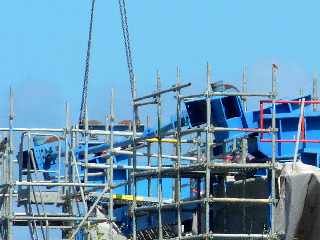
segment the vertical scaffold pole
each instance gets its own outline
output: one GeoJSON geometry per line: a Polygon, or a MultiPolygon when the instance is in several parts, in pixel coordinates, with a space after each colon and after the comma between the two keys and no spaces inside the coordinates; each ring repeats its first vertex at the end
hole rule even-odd
{"type": "Polygon", "coordinates": [[[88,132],[89,128],[88,123],[88,109],[86,104],[85,113],[84,128],[85,132],[84,137],[85,137],[85,141],[84,146],[85,144],[84,155],[84,160],[85,164],[84,171],[84,183],[86,184],[88,181],[88,145],[89,137],[88,132]]]}
{"type": "MultiPolygon", "coordinates": [[[[64,140],[65,150],[64,171],[65,177],[64,175],[64,179],[65,183],[72,182],[72,172],[69,155],[70,153],[68,138],[71,129],[70,118],[70,109],[69,104],[67,101],[65,104],[65,125],[64,140]]],[[[65,200],[63,208],[63,211],[71,215],[73,214],[73,211],[71,201],[71,187],[65,187],[62,193],[66,195],[65,200]]],[[[64,235],[67,236],[70,234],[70,230],[68,231],[69,230],[65,231],[64,235]]],[[[64,224],[71,226],[73,225],[72,222],[67,222],[64,224]]]]}
{"type": "MultiPolygon", "coordinates": [[[[109,162],[109,172],[108,176],[109,194],[109,209],[108,213],[109,213],[110,226],[109,231],[110,229],[109,235],[111,239],[112,240],[113,239],[112,235],[112,231],[113,211],[113,198],[112,194],[113,194],[112,190],[113,182],[113,154],[108,158],[109,162]]],[[[110,116],[109,118],[110,122],[110,149],[111,153],[113,153],[114,145],[114,131],[113,133],[115,116],[114,109],[114,90],[112,87],[111,92],[111,97],[110,116]]]]}
{"type": "MultiPolygon", "coordinates": [[[[275,233],[275,218],[274,220],[275,214],[275,184],[276,178],[275,180],[276,150],[276,132],[272,130],[272,159],[271,180],[271,197],[272,201],[271,210],[271,234],[274,235],[275,233]]],[[[276,107],[275,102],[277,95],[277,74],[278,66],[274,64],[272,66],[272,101],[273,99],[272,106],[272,129],[274,130],[276,127],[276,107]]]]}
{"type": "MultiPolygon", "coordinates": [[[[312,98],[313,100],[317,100],[319,99],[318,94],[318,78],[317,73],[315,70],[313,77],[313,85],[312,98]]],[[[313,104],[313,111],[317,111],[318,109],[318,104],[313,104]]]]}
{"type": "MultiPolygon", "coordinates": [[[[64,166],[65,175],[64,177],[66,183],[70,181],[70,172],[71,174],[69,163],[69,149],[68,140],[68,136],[70,129],[70,113],[69,104],[67,101],[65,104],[65,131],[64,135],[65,155],[65,159],[64,163],[65,167],[64,166]]],[[[63,191],[66,195],[67,202],[69,199],[70,187],[68,187],[63,191]]]]}
{"type": "MultiPolygon", "coordinates": [[[[158,177],[157,181],[158,201],[158,238],[162,240],[163,239],[162,218],[162,176],[161,172],[162,168],[162,150],[161,129],[162,120],[161,117],[162,117],[161,106],[161,94],[158,94],[156,98],[157,102],[157,122],[158,152],[158,177]]],[[[156,75],[157,83],[157,91],[160,92],[161,88],[160,75],[159,71],[157,71],[157,77],[156,75]]]]}
{"type": "Polygon", "coordinates": [[[135,104],[134,100],[136,97],[136,80],[137,79],[133,78],[132,87],[132,96],[133,116],[133,124],[132,129],[133,133],[132,140],[132,147],[133,151],[132,162],[133,167],[132,172],[132,183],[129,184],[132,185],[133,198],[131,210],[132,214],[132,239],[135,240],[137,239],[136,224],[136,205],[137,187],[135,174],[136,172],[137,159],[136,150],[137,152],[136,145],[136,134],[137,128],[136,130],[138,119],[138,108],[135,104]]]}
{"type": "Polygon", "coordinates": [[[12,240],[12,230],[13,224],[12,220],[13,216],[13,209],[12,202],[13,192],[13,188],[12,184],[13,184],[12,180],[13,168],[13,122],[14,118],[13,97],[13,92],[11,87],[10,89],[10,94],[9,105],[10,103],[9,110],[9,136],[8,141],[9,145],[8,160],[8,193],[9,191],[8,205],[6,206],[8,210],[8,231],[8,240],[12,240]]]}
{"type": "MultiPolygon", "coordinates": [[[[247,87],[248,83],[248,69],[247,65],[244,65],[243,71],[242,82],[242,91],[243,93],[247,93],[248,89],[247,87]]],[[[247,100],[248,100],[247,96],[243,96],[242,99],[243,104],[244,108],[245,113],[247,110],[247,100]]]]}
{"type": "MultiPolygon", "coordinates": [[[[151,142],[147,142],[147,164],[150,168],[151,166],[151,142]]],[[[151,190],[152,182],[152,178],[151,176],[147,176],[147,196],[150,197],[151,197],[151,190]]],[[[151,125],[150,118],[149,114],[147,117],[147,129],[149,129],[151,125]]],[[[152,215],[149,211],[148,216],[148,221],[151,222],[151,215],[152,215]]]]}
{"type": "MultiPolygon", "coordinates": [[[[31,152],[32,142],[31,131],[29,131],[27,132],[28,140],[28,153],[27,172],[27,180],[28,182],[32,182],[31,169],[31,152]]],[[[26,203],[24,203],[27,215],[31,216],[33,213],[31,202],[31,192],[32,186],[28,186],[27,189],[27,199],[26,203]]],[[[28,220],[28,225],[30,233],[32,240],[37,239],[37,231],[36,227],[35,220],[28,220]]]]}
{"type": "MultiPolygon", "coordinates": [[[[193,234],[198,234],[201,232],[201,228],[199,223],[203,224],[202,219],[203,219],[201,209],[199,208],[197,208],[195,212],[195,214],[193,223],[193,231],[192,229],[193,234]]],[[[197,163],[200,163],[202,160],[201,140],[201,132],[197,132],[196,135],[196,140],[197,158],[197,163]]],[[[197,182],[197,192],[196,196],[198,200],[199,199],[201,198],[201,178],[199,177],[198,176],[196,180],[197,182]]]]}
{"type": "MultiPolygon", "coordinates": [[[[1,171],[1,180],[0,184],[3,185],[7,184],[6,183],[5,174],[5,168],[6,162],[5,155],[3,155],[0,157],[1,171]]],[[[3,220],[0,228],[1,238],[1,240],[2,240],[6,238],[6,233],[7,227],[6,229],[6,224],[5,220],[4,221],[3,220]]],[[[2,206],[0,206],[1,212],[1,219],[5,219],[5,218],[6,210],[6,198],[2,199],[4,200],[2,206]]],[[[5,139],[2,139],[3,143],[5,144],[5,139]]],[[[19,171],[19,181],[21,176],[19,171]]]]}
{"type": "MultiPolygon", "coordinates": [[[[89,141],[89,137],[88,130],[89,132],[88,114],[88,107],[86,103],[85,108],[85,112],[84,127],[85,131],[84,138],[85,136],[84,143],[85,147],[84,148],[84,183],[87,184],[88,182],[88,151],[89,141]]],[[[84,187],[84,191],[88,190],[86,189],[88,188],[84,187]]],[[[87,235],[88,235],[87,231],[86,234],[87,235]]],[[[89,222],[86,223],[89,224],[89,222]]],[[[86,210],[87,212],[87,209],[86,210]]]]}
{"type": "Polygon", "coordinates": [[[211,121],[211,101],[210,97],[211,87],[210,88],[211,80],[211,67],[209,63],[207,63],[207,86],[206,107],[206,116],[207,120],[206,125],[206,160],[205,189],[205,219],[206,225],[205,229],[206,239],[209,239],[210,227],[210,206],[209,202],[210,192],[210,170],[208,165],[209,165],[211,157],[210,151],[211,147],[211,135],[210,131],[211,121]]]}
{"type": "MultiPolygon", "coordinates": [[[[175,185],[176,189],[176,193],[177,213],[178,233],[178,239],[180,240],[182,235],[181,230],[182,230],[181,225],[181,208],[180,204],[181,198],[180,193],[181,195],[181,178],[180,174],[181,158],[181,106],[180,93],[180,89],[176,91],[176,98],[177,102],[176,111],[177,124],[176,129],[177,127],[176,136],[177,141],[176,146],[176,150],[177,160],[176,164],[177,172],[176,184],[175,185]]],[[[176,85],[178,86],[180,83],[180,70],[178,66],[177,69],[177,75],[176,77],[177,81],[176,85]]]]}

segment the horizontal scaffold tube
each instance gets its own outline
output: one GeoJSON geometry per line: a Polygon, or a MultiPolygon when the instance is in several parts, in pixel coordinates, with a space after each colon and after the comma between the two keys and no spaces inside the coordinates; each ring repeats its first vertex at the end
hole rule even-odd
{"type": "MultiPolygon", "coordinates": [[[[83,217],[79,217],[71,216],[73,217],[59,216],[30,216],[24,215],[26,216],[15,215],[17,216],[13,216],[12,220],[42,220],[63,221],[78,221],[83,219],[83,217]]],[[[109,219],[105,218],[90,217],[89,219],[88,217],[88,221],[106,221],[109,219]]]]}
{"type": "Polygon", "coordinates": [[[162,94],[175,91],[179,90],[183,88],[191,86],[191,83],[187,83],[185,84],[180,84],[174,85],[174,86],[167,89],[162,90],[154,92],[154,93],[144,96],[140,97],[134,99],[134,103],[135,102],[149,98],[153,98],[162,94]]]}
{"type": "MultiPolygon", "coordinates": [[[[127,155],[133,155],[133,151],[119,150],[115,150],[112,152],[116,154],[127,155]]],[[[136,155],[139,156],[153,157],[156,158],[158,157],[158,154],[150,154],[138,152],[136,152],[136,155]]],[[[198,159],[195,157],[180,156],[182,157],[179,159],[186,160],[195,161],[198,159]]],[[[162,158],[171,159],[177,159],[177,156],[173,155],[167,155],[163,154],[162,157],[162,158]]]]}
{"type": "MultiPolygon", "coordinates": [[[[236,204],[254,204],[258,205],[263,204],[270,204],[272,203],[271,199],[257,199],[251,198],[222,198],[210,197],[208,200],[209,202],[214,203],[236,204]]],[[[206,202],[206,198],[201,198],[203,199],[188,200],[180,201],[180,203],[176,202],[177,203],[170,203],[159,205],[146,206],[138,207],[134,210],[138,212],[145,211],[153,211],[159,209],[159,208],[164,209],[175,209],[179,206],[185,206],[189,205],[200,204],[206,202]]]]}
{"type": "MultiPolygon", "coordinates": [[[[197,164],[185,166],[181,166],[179,167],[177,166],[169,168],[169,167],[164,168],[160,169],[152,169],[136,173],[135,174],[136,177],[140,177],[151,176],[156,177],[157,174],[161,174],[165,176],[167,174],[171,174],[170,177],[175,177],[175,173],[180,169],[181,173],[183,175],[195,173],[199,174],[203,174],[205,169],[206,164],[202,163],[204,164],[197,164]]],[[[237,163],[209,163],[208,166],[212,171],[217,170],[228,172],[238,171],[241,170],[246,171],[244,170],[260,169],[271,168],[273,164],[267,163],[245,163],[241,164],[237,163]]]]}
{"type": "MultiPolygon", "coordinates": [[[[276,127],[275,129],[269,128],[264,129],[262,128],[236,128],[218,127],[210,127],[208,131],[213,133],[216,132],[226,132],[230,131],[245,132],[255,132],[259,133],[263,132],[264,133],[277,132],[278,130],[276,127]]],[[[181,135],[185,135],[197,132],[206,132],[207,130],[207,128],[203,127],[195,127],[181,131],[181,135]]]]}
{"type": "MultiPolygon", "coordinates": [[[[86,131],[82,129],[71,129],[72,132],[77,133],[82,133],[86,132],[90,135],[110,135],[112,134],[116,136],[131,136],[134,134],[130,131],[114,131],[94,130],[88,130],[86,131]]],[[[67,130],[64,128],[13,128],[12,127],[12,131],[17,132],[40,132],[63,133],[67,130]]],[[[9,128],[0,128],[0,132],[9,132],[11,129],[9,128]]],[[[136,136],[142,136],[142,133],[136,133],[136,136]]]]}
{"type": "Polygon", "coordinates": [[[261,239],[272,239],[270,235],[268,234],[247,234],[243,233],[239,234],[223,234],[215,233],[212,233],[208,234],[203,234],[187,236],[183,236],[180,238],[171,238],[166,240],[192,240],[211,239],[261,239]]]}
{"type": "Polygon", "coordinates": [[[231,96],[254,97],[271,97],[273,96],[272,93],[256,93],[238,92],[213,92],[209,93],[209,94],[205,92],[206,93],[195,94],[191,95],[181,96],[180,99],[187,100],[192,100],[195,98],[205,97],[210,96],[231,96]]]}
{"type": "Polygon", "coordinates": [[[105,184],[84,183],[80,183],[62,182],[41,182],[31,181],[33,182],[25,181],[16,181],[15,184],[17,186],[67,186],[84,187],[91,187],[104,188],[105,186],[105,184]]]}

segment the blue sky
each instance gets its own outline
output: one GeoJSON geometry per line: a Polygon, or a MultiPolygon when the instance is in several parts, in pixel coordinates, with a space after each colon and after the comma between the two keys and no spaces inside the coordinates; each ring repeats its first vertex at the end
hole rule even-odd
{"type": "MultiPolygon", "coordinates": [[[[315,1],[181,1],[153,1],[142,0],[128,2],[129,25],[130,29],[139,96],[155,88],[155,73],[158,68],[161,73],[163,87],[175,83],[175,69],[177,64],[181,66],[183,81],[193,83],[193,93],[202,90],[205,83],[205,62],[210,62],[213,67],[213,79],[240,84],[243,65],[247,63],[249,70],[249,88],[256,91],[270,89],[271,62],[280,64],[279,82],[281,96],[292,96],[297,94],[301,85],[308,91],[311,87],[312,72],[319,65],[318,52],[319,35],[317,28],[319,3],[315,1]]],[[[90,1],[86,0],[31,0],[27,1],[12,0],[2,2],[0,18],[2,25],[0,29],[1,38],[0,65],[1,86],[0,93],[0,122],[6,121],[7,98],[9,85],[14,88],[16,105],[16,124],[28,126],[62,126],[64,102],[69,101],[72,107],[74,120],[78,116],[80,101],[88,27],[90,1]]],[[[92,118],[103,119],[107,106],[111,87],[115,88],[117,105],[122,107],[117,109],[118,118],[130,118],[130,111],[125,108],[130,99],[128,79],[120,25],[119,11],[117,1],[97,0],[89,89],[89,113],[92,118]]]]}
{"type": "MultiPolygon", "coordinates": [[[[163,86],[169,86],[175,83],[176,64],[181,67],[183,82],[192,82],[193,86],[188,92],[197,93],[205,87],[205,65],[207,61],[213,65],[213,79],[240,84],[243,65],[247,63],[249,72],[249,89],[256,91],[271,90],[271,64],[276,63],[280,65],[279,78],[279,89],[282,97],[296,96],[302,86],[306,93],[310,91],[313,71],[320,66],[319,53],[320,35],[318,29],[320,4],[318,1],[274,0],[265,1],[241,0],[209,1],[135,0],[129,0],[127,4],[132,47],[138,87],[138,95],[143,95],[155,88],[155,70],[160,70],[163,86]]],[[[1,2],[0,26],[0,126],[6,125],[9,85],[13,87],[15,94],[15,126],[36,127],[59,127],[64,125],[64,102],[69,101],[72,108],[73,120],[77,119],[79,113],[87,38],[90,0],[11,0],[1,2]]],[[[89,92],[89,117],[103,120],[110,97],[110,88],[115,88],[118,119],[131,117],[129,84],[122,39],[118,5],[116,0],[96,0],[96,11],[94,27],[89,92]]]]}

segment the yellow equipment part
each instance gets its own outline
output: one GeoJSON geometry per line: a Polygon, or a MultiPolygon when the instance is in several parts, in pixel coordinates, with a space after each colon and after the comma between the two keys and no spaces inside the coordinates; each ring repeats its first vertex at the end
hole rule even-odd
{"type": "MultiPolygon", "coordinates": [[[[169,138],[168,138],[161,139],[161,142],[172,143],[177,143],[177,141],[178,140],[169,138]]],[[[145,140],[148,142],[157,142],[160,140],[157,138],[150,138],[145,140]]]]}
{"type": "MultiPolygon", "coordinates": [[[[113,199],[118,200],[133,201],[133,197],[135,196],[131,195],[128,195],[118,194],[114,194],[112,195],[113,199]]],[[[141,196],[136,196],[136,201],[149,201],[149,199],[141,196]]]]}

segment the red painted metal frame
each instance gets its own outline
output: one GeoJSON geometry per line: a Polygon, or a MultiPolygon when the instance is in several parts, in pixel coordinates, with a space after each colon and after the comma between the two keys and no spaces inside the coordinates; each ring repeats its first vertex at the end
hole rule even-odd
{"type": "MultiPolygon", "coordinates": [[[[265,100],[260,100],[260,105],[259,103],[260,111],[260,128],[264,129],[264,108],[263,110],[264,103],[272,103],[279,104],[283,103],[298,104],[300,105],[302,103],[301,100],[272,100],[269,99],[265,100]]],[[[304,117],[303,115],[303,120],[301,123],[301,139],[276,139],[275,142],[290,143],[300,142],[303,143],[320,143],[320,139],[305,139],[305,124],[304,117]]],[[[320,100],[307,100],[309,101],[304,101],[305,104],[320,104],[320,100]]],[[[267,139],[263,138],[263,132],[261,132],[260,135],[260,142],[272,142],[272,139],[267,139]]]]}

